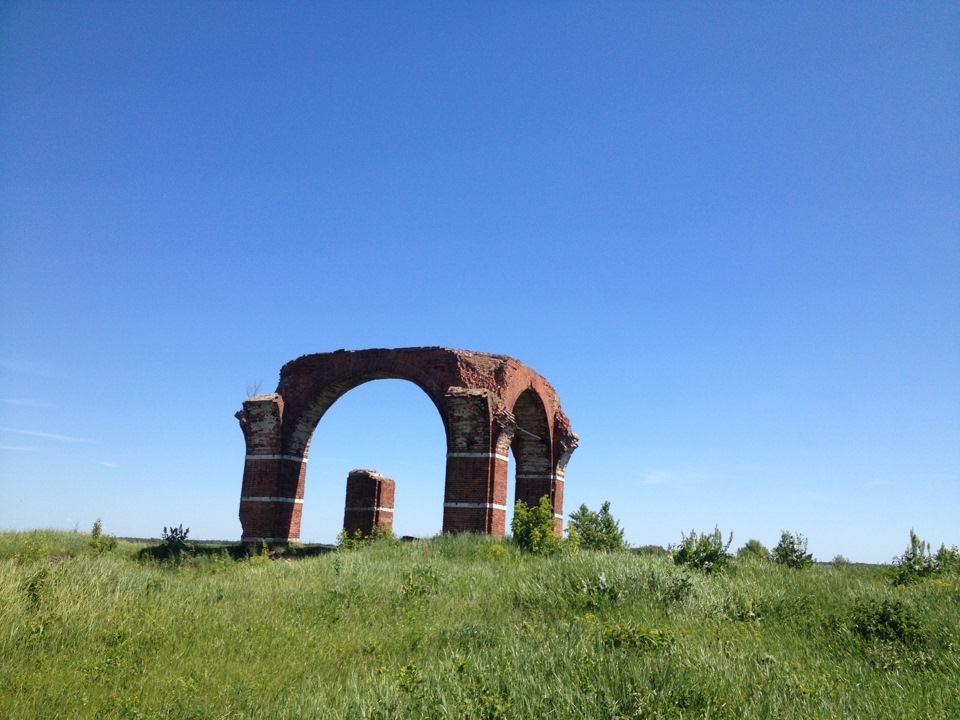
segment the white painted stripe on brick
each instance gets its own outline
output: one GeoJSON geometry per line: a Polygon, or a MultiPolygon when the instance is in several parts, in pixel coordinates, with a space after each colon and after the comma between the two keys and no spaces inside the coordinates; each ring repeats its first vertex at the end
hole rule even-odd
{"type": "Polygon", "coordinates": [[[504,461],[509,461],[509,457],[506,455],[502,455],[494,453],[474,452],[448,452],[446,457],[463,458],[493,458],[504,461]]]}
{"type": "Polygon", "coordinates": [[[391,508],[382,507],[364,506],[352,506],[350,507],[345,507],[345,511],[375,511],[393,513],[395,509],[391,508]]]}
{"type": "Polygon", "coordinates": [[[519,474],[515,476],[519,480],[554,480],[559,483],[564,483],[565,479],[563,475],[559,475],[555,476],[551,475],[531,474],[519,474]]]}
{"type": "Polygon", "coordinates": [[[280,454],[247,454],[245,459],[252,460],[284,460],[306,464],[308,459],[294,455],[280,454]]]}
{"type": "Polygon", "coordinates": [[[561,514],[554,514],[555,519],[559,519],[561,520],[563,519],[563,515],[561,514]]]}
{"type": "Polygon", "coordinates": [[[458,508],[472,508],[487,509],[487,508],[506,511],[507,506],[491,503],[465,502],[445,502],[443,507],[458,508]]]}
{"type": "Polygon", "coordinates": [[[243,496],[240,501],[255,502],[281,502],[301,504],[305,501],[301,498],[277,497],[259,496],[243,496]]]}

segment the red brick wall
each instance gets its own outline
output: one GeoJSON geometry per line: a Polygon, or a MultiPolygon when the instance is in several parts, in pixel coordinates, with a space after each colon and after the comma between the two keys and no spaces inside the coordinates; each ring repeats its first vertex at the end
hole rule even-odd
{"type": "MultiPolygon", "coordinates": [[[[562,514],[562,474],[577,442],[554,390],[542,376],[508,356],[432,347],[331,352],[304,356],[284,365],[276,393],[249,398],[237,414],[247,445],[240,509],[244,541],[288,542],[298,540],[310,438],[325,412],[338,398],[361,383],[380,378],[403,378],[420,386],[437,407],[447,434],[447,450],[443,532],[469,531],[503,535],[507,504],[507,455],[512,448],[517,462],[516,497],[534,505],[544,494],[549,497],[558,515],[562,514]]],[[[377,503],[352,505],[349,477],[346,507],[393,508],[394,481],[372,473],[377,503]]],[[[369,528],[387,522],[386,513],[364,518],[345,515],[345,527],[369,528]]]]}

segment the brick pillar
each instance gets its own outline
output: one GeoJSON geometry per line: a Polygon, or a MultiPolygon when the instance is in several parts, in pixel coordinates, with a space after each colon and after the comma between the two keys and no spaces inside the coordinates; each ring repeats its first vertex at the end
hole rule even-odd
{"type": "Polygon", "coordinates": [[[507,495],[510,447],[516,430],[516,424],[512,415],[507,412],[497,412],[495,416],[494,430],[497,435],[495,443],[496,450],[493,460],[493,495],[492,526],[489,531],[492,535],[500,537],[506,535],[506,514],[511,502],[507,495]]]}
{"type": "Polygon", "coordinates": [[[239,511],[242,530],[242,542],[286,543],[299,541],[299,532],[302,509],[306,460],[301,456],[286,455],[281,452],[281,439],[283,400],[281,396],[274,394],[255,396],[245,401],[242,410],[236,414],[246,441],[246,452],[239,511]]]}
{"type": "Polygon", "coordinates": [[[473,532],[495,534],[498,526],[502,535],[506,507],[502,500],[497,502],[496,489],[496,462],[503,462],[502,474],[505,478],[507,457],[499,455],[492,445],[492,417],[489,391],[480,389],[450,388],[446,396],[447,438],[446,479],[445,483],[443,532],[473,532]]]}
{"type": "Polygon", "coordinates": [[[395,494],[395,481],[372,470],[356,469],[348,473],[343,529],[351,537],[359,530],[363,536],[369,536],[375,527],[384,530],[392,530],[395,494]]]}
{"type": "Polygon", "coordinates": [[[565,469],[573,452],[577,448],[579,439],[575,433],[566,433],[556,435],[554,453],[555,457],[553,489],[551,496],[557,520],[557,531],[559,535],[562,531],[563,513],[562,515],[565,481],[565,469]]]}

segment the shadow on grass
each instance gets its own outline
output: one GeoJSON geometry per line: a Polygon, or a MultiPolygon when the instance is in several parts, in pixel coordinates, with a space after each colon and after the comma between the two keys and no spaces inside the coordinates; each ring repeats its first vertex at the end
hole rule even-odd
{"type": "Polygon", "coordinates": [[[179,546],[167,543],[161,543],[143,548],[137,552],[136,557],[141,560],[165,561],[182,559],[187,557],[200,558],[226,555],[236,561],[245,560],[255,555],[268,555],[274,559],[299,559],[321,555],[338,550],[336,545],[274,545],[241,543],[201,542],[188,542],[179,546]]]}

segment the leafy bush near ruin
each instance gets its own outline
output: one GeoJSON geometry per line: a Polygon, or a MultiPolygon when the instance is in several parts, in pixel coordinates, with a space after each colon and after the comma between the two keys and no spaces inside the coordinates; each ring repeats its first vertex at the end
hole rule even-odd
{"type": "Polygon", "coordinates": [[[688,535],[682,533],[682,541],[678,545],[670,547],[674,563],[691,567],[708,574],[721,572],[728,564],[732,557],[728,551],[733,539],[732,531],[726,543],[723,542],[723,536],[717,527],[713,533],[697,533],[693,531],[688,535]]]}
{"type": "Polygon", "coordinates": [[[530,553],[543,555],[552,554],[559,551],[562,547],[562,539],[555,533],[556,521],[552,504],[547,496],[543,496],[537,506],[529,507],[521,499],[516,502],[511,527],[514,541],[521,550],[530,553]]]}
{"type": "Polygon", "coordinates": [[[625,549],[624,532],[620,527],[619,523],[610,512],[610,502],[604,502],[599,511],[592,511],[584,504],[576,511],[570,514],[568,526],[568,534],[580,548],[594,550],[613,551],[625,549]]]}

